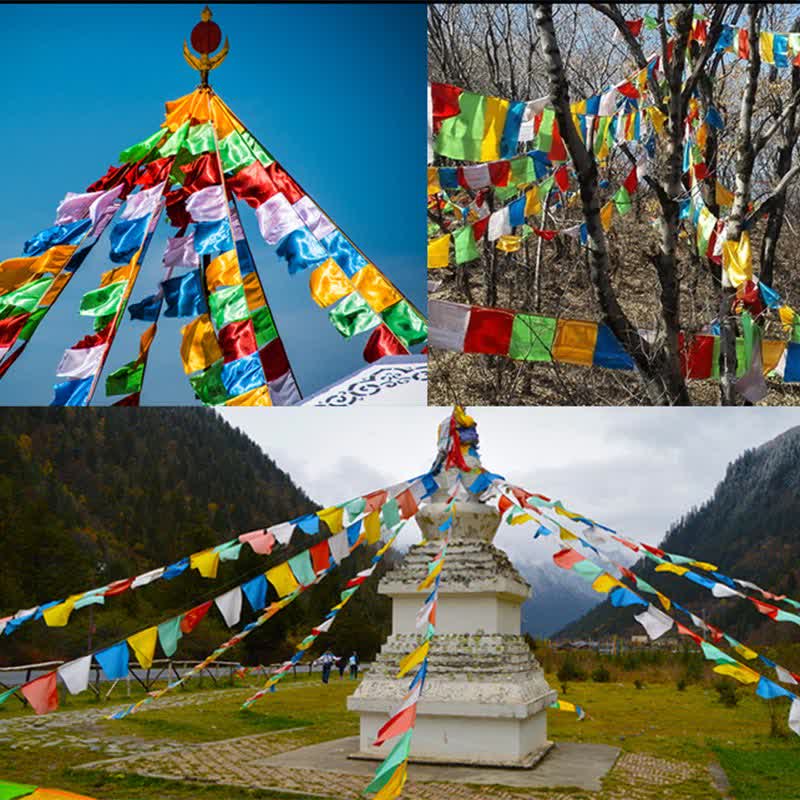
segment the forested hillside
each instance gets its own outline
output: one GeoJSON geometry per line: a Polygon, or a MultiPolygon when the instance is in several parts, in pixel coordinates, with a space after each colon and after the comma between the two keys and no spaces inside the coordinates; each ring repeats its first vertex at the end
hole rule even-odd
{"type": "MultiPolygon", "coordinates": [[[[713,563],[729,576],[752,581],[766,589],[798,599],[800,593],[800,427],[795,427],[758,448],[746,451],[730,465],[711,498],[701,506],[690,511],[672,526],[660,546],[664,550],[713,563]]],[[[800,641],[797,627],[789,623],[775,624],[757,612],[749,602],[741,599],[717,600],[706,590],[675,575],[655,572],[649,564],[644,569],[641,562],[633,568],[657,588],[722,627],[734,636],[742,636],[753,642],[800,641]]],[[[639,627],[624,609],[614,609],[606,602],[563,630],[561,636],[603,635],[631,631],[639,627]]]]}
{"type": "MultiPolygon", "coordinates": [[[[257,445],[214,413],[197,409],[97,409],[89,413],[80,410],[6,409],[0,419],[0,616],[133,575],[221,542],[237,534],[292,518],[319,508],[257,445]]],[[[257,557],[246,547],[237,561],[222,564],[217,580],[204,580],[194,571],[108,599],[106,606],[76,611],[66,629],[47,628],[43,621],[31,622],[9,637],[0,637],[0,663],[69,658],[105,645],[202,602],[286,558],[287,552],[257,557]]],[[[279,660],[335,602],[343,582],[365,566],[372,552],[365,551],[246,640],[247,650],[231,651],[249,663],[279,660]]],[[[322,645],[359,650],[364,658],[377,648],[388,627],[388,605],[369,584],[359,592],[322,645]]],[[[176,657],[202,657],[226,637],[227,630],[213,611],[191,636],[184,637],[176,657]]],[[[297,533],[288,554],[314,543],[313,538],[297,533]]]]}

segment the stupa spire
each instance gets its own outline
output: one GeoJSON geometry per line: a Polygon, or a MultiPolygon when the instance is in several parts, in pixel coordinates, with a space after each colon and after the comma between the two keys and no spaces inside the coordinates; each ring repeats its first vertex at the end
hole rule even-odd
{"type": "Polygon", "coordinates": [[[183,50],[184,58],[190,66],[200,72],[201,80],[201,87],[208,87],[208,78],[209,72],[219,66],[227,56],[229,51],[229,42],[227,36],[221,50],[216,55],[212,55],[220,46],[222,39],[222,32],[218,25],[212,21],[213,14],[207,4],[201,13],[201,20],[193,29],[190,35],[190,42],[195,51],[201,55],[198,56],[193,55],[185,40],[183,50]]]}

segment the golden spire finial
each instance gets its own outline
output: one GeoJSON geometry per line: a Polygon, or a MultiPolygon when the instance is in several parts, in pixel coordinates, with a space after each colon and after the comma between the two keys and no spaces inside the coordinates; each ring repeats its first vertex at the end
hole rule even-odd
{"type": "Polygon", "coordinates": [[[219,48],[222,37],[221,31],[218,25],[212,21],[213,14],[207,5],[201,13],[201,21],[194,28],[191,33],[190,40],[193,48],[200,54],[199,58],[192,53],[185,40],[183,50],[185,59],[189,65],[200,72],[202,88],[208,86],[208,73],[221,64],[228,54],[229,50],[229,43],[226,35],[224,45],[218,54],[213,56],[210,54],[219,48]]]}

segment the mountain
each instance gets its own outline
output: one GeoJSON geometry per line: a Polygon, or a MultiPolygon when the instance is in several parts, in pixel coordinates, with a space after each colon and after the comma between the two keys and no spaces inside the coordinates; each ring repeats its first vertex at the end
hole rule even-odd
{"type": "Polygon", "coordinates": [[[556,565],[536,563],[516,563],[515,566],[532,588],[534,594],[522,605],[522,631],[538,638],[548,638],[584,614],[598,604],[600,597],[589,585],[578,579],[570,580],[556,565]]]}
{"type": "MultiPolygon", "coordinates": [[[[0,551],[4,556],[0,579],[0,616],[102,585],[163,565],[252,529],[263,528],[319,508],[254,442],[211,410],[162,408],[144,409],[7,409],[0,416],[0,551]]],[[[108,645],[150,624],[159,623],[251,577],[287,557],[286,550],[267,557],[254,555],[247,546],[237,561],[222,563],[217,580],[204,580],[194,571],[109,599],[106,605],[77,611],[66,628],[47,628],[43,621],[28,623],[3,641],[0,663],[12,664],[72,657],[108,645]]],[[[368,565],[372,553],[363,548],[353,559],[274,618],[233,653],[250,663],[280,661],[336,601],[344,582],[368,565]]],[[[366,585],[344,611],[335,629],[321,644],[362,651],[362,658],[375,652],[388,628],[388,603],[366,585]]],[[[204,656],[228,636],[222,621],[212,612],[191,636],[183,637],[177,658],[204,656]]],[[[297,533],[287,555],[309,546],[316,540],[297,533]]]]}
{"type": "MultiPolygon", "coordinates": [[[[660,546],[664,551],[688,556],[717,565],[723,574],[753,582],[770,591],[797,599],[800,595],[800,495],[798,491],[800,470],[800,427],[794,427],[758,448],[747,450],[727,467],[726,473],[710,498],[698,508],[694,508],[671,526],[660,546]]],[[[736,637],[755,643],[774,643],[800,640],[797,626],[777,624],[757,612],[750,602],[741,599],[717,600],[706,590],[675,575],[655,572],[650,563],[638,562],[632,569],[666,594],[736,637]]],[[[628,610],[613,608],[605,602],[559,632],[559,638],[570,638],[641,632],[628,610]]]]}

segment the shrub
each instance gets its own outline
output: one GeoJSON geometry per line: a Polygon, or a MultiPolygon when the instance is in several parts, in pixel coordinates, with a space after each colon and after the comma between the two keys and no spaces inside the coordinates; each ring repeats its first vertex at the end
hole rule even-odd
{"type": "Polygon", "coordinates": [[[557,676],[560,682],[565,683],[572,680],[582,681],[586,679],[586,673],[578,664],[575,660],[572,654],[568,654],[559,668],[557,672],[557,676]]]}
{"type": "Polygon", "coordinates": [[[644,688],[644,683],[640,678],[639,680],[638,678],[634,680],[634,685],[637,690],[640,690],[644,688]]]}
{"type": "Polygon", "coordinates": [[[688,680],[687,680],[686,676],[681,676],[676,683],[676,687],[678,691],[683,691],[687,688],[688,684],[688,680]]]}
{"type": "Polygon", "coordinates": [[[720,702],[727,707],[736,707],[739,702],[739,695],[736,684],[731,681],[725,680],[718,680],[714,682],[714,689],[717,691],[720,702]]]}
{"type": "Polygon", "coordinates": [[[608,683],[611,679],[611,675],[606,666],[601,664],[593,670],[591,677],[594,682],[603,683],[608,683]]]}

